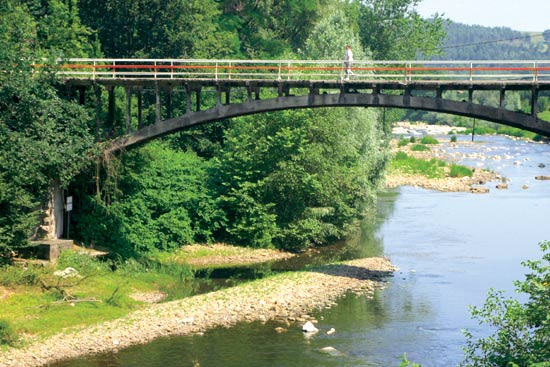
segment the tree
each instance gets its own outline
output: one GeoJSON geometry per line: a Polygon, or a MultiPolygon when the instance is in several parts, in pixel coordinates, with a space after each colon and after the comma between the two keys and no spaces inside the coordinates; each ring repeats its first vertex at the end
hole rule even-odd
{"type": "Polygon", "coordinates": [[[36,24],[25,6],[19,5],[17,1],[6,1],[0,7],[0,59],[0,65],[5,66],[0,76],[0,248],[9,248],[24,244],[38,225],[42,206],[46,202],[49,185],[54,181],[65,187],[88,162],[94,143],[87,124],[90,118],[82,107],[59,97],[50,77],[46,72],[33,74],[32,62],[40,52],[40,45],[37,39],[36,24]]]}
{"type": "Polygon", "coordinates": [[[187,244],[210,242],[223,221],[223,213],[218,210],[210,190],[209,179],[211,164],[191,152],[176,151],[170,148],[166,142],[156,141],[126,153],[120,159],[118,185],[119,192],[115,200],[108,204],[89,197],[86,202],[86,210],[75,213],[78,218],[78,234],[85,243],[93,243],[112,248],[116,252],[125,256],[160,250],[170,250],[187,244]]]}
{"type": "Polygon", "coordinates": [[[224,15],[222,19],[224,23],[229,24],[238,31],[241,48],[241,53],[247,57],[259,59],[266,58],[278,58],[296,51],[301,46],[318,19],[321,10],[331,0],[285,0],[281,1],[265,0],[222,0],[224,15]]]}
{"type": "Polygon", "coordinates": [[[195,58],[220,58],[233,54],[238,47],[236,35],[230,31],[224,30],[217,21],[221,13],[216,2],[212,0],[171,0],[167,1],[149,0],[137,0],[133,1],[119,0],[80,0],[79,5],[82,22],[87,26],[97,32],[103,51],[107,57],[113,57],[118,58],[129,57],[178,58],[188,57],[195,58]]]}
{"type": "Polygon", "coordinates": [[[420,0],[360,0],[361,8],[359,16],[359,31],[363,45],[372,51],[374,60],[414,60],[420,51],[425,57],[440,54],[441,46],[445,34],[443,26],[443,19],[437,14],[430,20],[423,19],[414,8],[420,0]]]}
{"type": "Polygon", "coordinates": [[[19,0],[19,2],[26,6],[29,12],[33,17],[36,24],[36,32],[37,40],[46,57],[52,58],[57,57],[81,57],[98,56],[98,45],[93,43],[91,30],[83,25],[80,20],[77,0],[49,0],[45,1],[29,0],[19,0]]]}
{"type": "Polygon", "coordinates": [[[472,316],[482,324],[486,324],[496,329],[492,335],[482,338],[475,338],[471,332],[466,331],[467,343],[465,349],[465,358],[460,366],[507,366],[546,367],[550,365],[550,242],[546,241],[540,244],[543,255],[541,260],[529,261],[522,264],[532,271],[527,274],[525,280],[516,282],[516,291],[525,294],[528,298],[527,302],[521,304],[517,299],[506,298],[503,292],[491,290],[483,307],[472,307],[472,316]]]}

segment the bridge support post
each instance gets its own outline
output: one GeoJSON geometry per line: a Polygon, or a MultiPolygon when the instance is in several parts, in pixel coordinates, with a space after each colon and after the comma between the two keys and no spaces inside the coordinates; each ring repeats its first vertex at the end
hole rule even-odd
{"type": "Polygon", "coordinates": [[[96,141],[100,141],[101,120],[101,92],[102,94],[101,88],[99,85],[94,83],[93,88],[94,88],[95,98],[95,118],[96,124],[95,137],[96,141]]]}
{"type": "Polygon", "coordinates": [[[141,90],[139,90],[137,94],[138,102],[138,127],[140,130],[143,126],[142,115],[143,99],[143,95],[141,90]]]}
{"type": "Polygon", "coordinates": [[[125,118],[126,124],[125,128],[125,132],[128,133],[130,132],[131,120],[131,98],[132,92],[130,87],[126,87],[125,89],[126,95],[126,101],[125,118]]]}
{"type": "Polygon", "coordinates": [[[532,88],[531,97],[531,112],[532,116],[536,117],[537,116],[539,111],[538,108],[538,92],[539,92],[538,88],[534,87],[532,88]]]}
{"type": "Polygon", "coordinates": [[[155,83],[155,87],[156,103],[156,123],[159,123],[161,120],[161,102],[160,91],[158,83],[155,83]]]}
{"type": "Polygon", "coordinates": [[[46,240],[55,240],[61,238],[63,234],[64,224],[63,216],[64,214],[64,201],[63,192],[58,181],[51,181],[50,186],[47,205],[44,209],[40,225],[36,230],[31,240],[45,239],[46,240]]]}
{"type": "Polygon", "coordinates": [[[114,124],[115,116],[115,102],[114,87],[109,85],[108,90],[108,123],[110,124],[110,128],[112,129],[114,124]]]}
{"type": "Polygon", "coordinates": [[[172,112],[172,97],[173,91],[171,87],[169,87],[166,91],[166,95],[167,101],[166,99],[167,107],[167,114],[168,114],[167,118],[172,118],[173,113],[172,112]]]}

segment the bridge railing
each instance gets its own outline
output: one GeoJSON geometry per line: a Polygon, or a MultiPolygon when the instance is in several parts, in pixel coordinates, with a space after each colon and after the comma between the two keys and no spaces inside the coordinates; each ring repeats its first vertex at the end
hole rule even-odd
{"type": "MultiPolygon", "coordinates": [[[[345,75],[345,67],[342,60],[218,60],[193,59],[79,59],[61,59],[57,61],[59,76],[63,78],[98,79],[232,79],[249,80],[341,80],[345,75]]],[[[534,81],[550,81],[550,61],[363,61],[353,61],[352,69],[354,73],[353,80],[433,81],[494,81],[511,80],[534,81]]]]}

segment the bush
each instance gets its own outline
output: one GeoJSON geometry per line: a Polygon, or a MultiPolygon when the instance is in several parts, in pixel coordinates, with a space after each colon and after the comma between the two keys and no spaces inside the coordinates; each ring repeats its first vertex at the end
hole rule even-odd
{"type": "Polygon", "coordinates": [[[531,270],[524,281],[516,282],[516,291],[528,296],[527,303],[520,303],[517,299],[506,298],[503,292],[491,290],[483,306],[479,307],[472,307],[471,312],[473,318],[478,320],[480,324],[487,324],[495,330],[493,334],[483,338],[476,339],[470,331],[465,331],[467,342],[465,349],[465,359],[460,365],[465,367],[474,366],[547,366],[550,360],[550,317],[548,313],[550,306],[550,242],[544,242],[539,245],[544,253],[541,260],[522,263],[531,270]]]}
{"type": "Polygon", "coordinates": [[[457,142],[457,136],[453,134],[450,139],[450,142],[457,142]]]}
{"type": "Polygon", "coordinates": [[[416,143],[416,139],[415,136],[411,136],[409,140],[410,140],[410,143],[416,143]]]}
{"type": "Polygon", "coordinates": [[[427,135],[423,137],[422,136],[421,143],[424,144],[439,144],[439,141],[434,137],[427,135]]]}
{"type": "Polygon", "coordinates": [[[432,150],[427,146],[422,144],[417,144],[413,146],[412,145],[411,151],[428,151],[432,150]]]}
{"type": "Polygon", "coordinates": [[[0,319],[0,345],[8,345],[13,346],[16,342],[18,338],[11,325],[7,320],[0,319]]]}
{"type": "Polygon", "coordinates": [[[401,147],[405,146],[409,144],[409,140],[407,139],[400,139],[398,143],[398,147],[401,147]]]}
{"type": "Polygon", "coordinates": [[[473,172],[470,168],[460,165],[453,164],[452,166],[451,164],[449,176],[452,177],[472,177],[473,173],[473,172]]]}

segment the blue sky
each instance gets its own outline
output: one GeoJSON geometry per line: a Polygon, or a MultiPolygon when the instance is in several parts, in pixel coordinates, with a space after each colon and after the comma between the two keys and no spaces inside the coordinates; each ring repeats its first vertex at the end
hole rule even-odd
{"type": "Polygon", "coordinates": [[[550,0],[421,0],[416,10],[424,17],[429,17],[435,13],[444,13],[445,18],[449,18],[456,22],[472,25],[479,25],[493,27],[503,26],[508,27],[518,31],[527,31],[542,32],[550,28],[550,0]]]}

